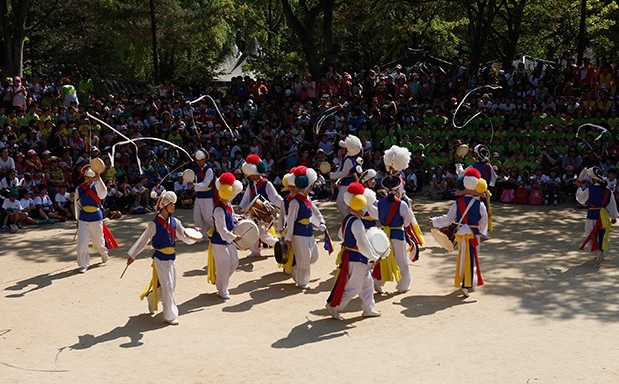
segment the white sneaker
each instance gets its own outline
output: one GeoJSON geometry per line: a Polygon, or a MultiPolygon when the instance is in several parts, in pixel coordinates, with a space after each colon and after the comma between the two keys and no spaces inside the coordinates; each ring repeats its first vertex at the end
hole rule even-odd
{"type": "Polygon", "coordinates": [[[363,317],[380,317],[382,314],[382,312],[372,309],[370,310],[364,311],[362,314],[363,317]]]}
{"type": "Polygon", "coordinates": [[[397,289],[397,293],[405,293],[409,291],[410,289],[410,287],[406,288],[401,288],[397,289]]]}
{"type": "Polygon", "coordinates": [[[595,264],[596,266],[600,266],[604,258],[604,256],[602,252],[598,252],[595,258],[595,264]]]}
{"type": "Polygon", "coordinates": [[[307,290],[311,288],[310,287],[309,284],[304,284],[306,285],[299,285],[297,286],[303,290],[307,290]]]}
{"type": "Polygon", "coordinates": [[[463,287],[459,289],[461,290],[461,291],[465,297],[470,297],[470,294],[468,289],[463,287]]]}
{"type": "Polygon", "coordinates": [[[101,256],[102,262],[104,264],[108,261],[109,257],[109,256],[105,254],[101,256]]]}
{"type": "Polygon", "coordinates": [[[222,293],[218,294],[220,298],[225,299],[223,300],[228,300],[230,299],[230,295],[228,293],[220,294],[222,293]]]}
{"type": "Polygon", "coordinates": [[[338,313],[338,311],[328,303],[327,303],[325,307],[333,319],[339,320],[343,320],[342,316],[338,313]]]}
{"type": "Polygon", "coordinates": [[[85,273],[87,271],[87,267],[80,267],[78,271],[80,273],[85,273]]]}
{"type": "Polygon", "coordinates": [[[250,253],[249,257],[259,257],[263,256],[261,254],[261,252],[253,252],[251,253],[250,253]]]}
{"type": "Polygon", "coordinates": [[[179,323],[178,319],[175,319],[167,321],[168,324],[173,325],[178,325],[179,323]]]}

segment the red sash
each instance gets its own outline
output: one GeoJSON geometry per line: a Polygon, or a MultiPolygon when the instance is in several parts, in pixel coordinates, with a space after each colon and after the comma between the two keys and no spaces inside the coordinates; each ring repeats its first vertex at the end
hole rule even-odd
{"type": "Polygon", "coordinates": [[[158,216],[153,220],[157,223],[164,227],[170,235],[173,241],[176,237],[176,233],[174,229],[163,217],[159,216],[158,216]]]}
{"type": "Polygon", "coordinates": [[[308,198],[304,195],[302,194],[298,194],[293,197],[295,198],[302,202],[308,207],[311,209],[312,205],[308,198]]]}
{"type": "Polygon", "coordinates": [[[101,204],[101,200],[98,196],[96,192],[89,187],[88,184],[84,183],[83,182],[80,186],[84,192],[86,192],[97,204],[101,204]]]}
{"type": "MultiPolygon", "coordinates": [[[[265,178],[261,178],[250,191],[250,193],[251,199],[255,198],[258,190],[260,188],[267,182],[267,179],[265,178]]],[[[263,196],[266,197],[268,196],[263,196]]]]}

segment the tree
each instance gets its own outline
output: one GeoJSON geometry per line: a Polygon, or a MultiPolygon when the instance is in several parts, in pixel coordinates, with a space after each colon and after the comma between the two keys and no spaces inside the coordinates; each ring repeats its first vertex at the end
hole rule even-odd
{"type": "Polygon", "coordinates": [[[290,28],[299,39],[310,72],[314,74],[319,74],[321,67],[321,57],[328,63],[333,62],[335,55],[335,46],[333,42],[333,27],[331,22],[333,17],[333,13],[336,0],[319,0],[313,5],[309,4],[308,0],[299,0],[297,6],[293,8],[291,1],[287,0],[281,0],[284,14],[290,28]],[[315,26],[319,23],[321,14],[323,16],[322,21],[322,36],[317,34],[315,26]]]}
{"type": "Polygon", "coordinates": [[[27,22],[32,0],[0,0],[0,23],[3,31],[2,48],[4,55],[4,61],[1,65],[6,68],[9,74],[14,75],[22,75],[23,69],[23,52],[26,33],[28,29],[27,22]]]}

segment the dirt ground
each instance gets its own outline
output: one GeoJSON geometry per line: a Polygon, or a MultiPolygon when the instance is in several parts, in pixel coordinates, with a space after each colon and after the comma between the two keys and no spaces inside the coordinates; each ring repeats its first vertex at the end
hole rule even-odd
{"type": "MultiPolygon", "coordinates": [[[[0,383],[362,383],[407,381],[417,383],[619,383],[619,282],[618,231],[611,235],[610,252],[602,268],[594,268],[591,255],[578,249],[583,239],[584,212],[567,203],[557,207],[535,207],[494,204],[494,229],[489,240],[482,243],[481,266],[486,284],[466,299],[453,288],[454,254],[439,249],[424,225],[426,243],[419,261],[410,265],[414,285],[409,293],[376,295],[376,308],[384,313],[380,318],[362,319],[358,298],[343,312],[344,322],[331,319],[323,308],[333,281],[335,253],[329,256],[322,246],[322,233],[318,236],[320,257],[312,272],[311,289],[305,292],[295,287],[290,278],[278,269],[273,257],[248,258],[249,251],[240,252],[240,266],[231,279],[231,300],[222,301],[205,279],[206,250],[203,244],[178,246],[176,299],[180,309],[180,326],[165,325],[161,312],[151,316],[139,297],[150,276],[150,250],[143,252],[121,280],[127,250],[138,237],[153,214],[124,217],[107,223],[121,244],[105,267],[98,265],[101,257],[93,256],[93,265],[86,274],[77,274],[73,222],[26,229],[20,234],[0,234],[0,383]]],[[[445,213],[452,202],[434,202],[418,199],[415,212],[421,224],[429,217],[445,213]]],[[[337,233],[340,218],[334,203],[318,203],[333,233],[337,233]]],[[[191,211],[176,212],[186,225],[191,225],[191,211]]],[[[387,283],[387,291],[394,291],[394,283],[387,283]]]]}

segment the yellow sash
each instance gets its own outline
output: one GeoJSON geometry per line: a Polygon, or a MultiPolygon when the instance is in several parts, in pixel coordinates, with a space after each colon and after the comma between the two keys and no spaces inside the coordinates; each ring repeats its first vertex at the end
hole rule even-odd
{"type": "MultiPolygon", "coordinates": [[[[212,284],[216,284],[216,267],[214,259],[214,256],[212,248],[212,241],[209,241],[207,256],[207,281],[212,284]]],[[[215,231],[215,227],[209,229],[207,233],[207,237],[211,238],[215,231]]]]}
{"type": "Polygon", "coordinates": [[[157,311],[158,309],[158,295],[157,291],[158,285],[158,278],[154,262],[154,260],[151,265],[152,269],[152,276],[148,286],[144,292],[140,296],[140,300],[143,300],[152,290],[153,294],[154,310],[157,311]]]}
{"type": "Polygon", "coordinates": [[[84,206],[83,205],[82,210],[88,213],[93,213],[99,211],[100,208],[96,206],[84,206]]]}
{"type": "Polygon", "coordinates": [[[297,220],[297,222],[303,225],[307,225],[311,223],[310,219],[308,218],[303,218],[305,219],[297,220]]]}
{"type": "Polygon", "coordinates": [[[492,194],[489,190],[485,190],[485,202],[487,207],[488,219],[488,231],[493,231],[492,217],[492,213],[491,198],[492,194]]]}
{"type": "MultiPolygon", "coordinates": [[[[292,246],[288,246],[290,247],[287,247],[288,259],[285,264],[278,263],[278,268],[283,268],[286,273],[290,273],[292,270],[294,259],[294,251],[292,246]]],[[[285,228],[282,232],[282,236],[285,236],[286,233],[288,228],[285,228]]]]}
{"type": "Polygon", "coordinates": [[[605,230],[603,238],[602,243],[600,246],[601,251],[602,250],[607,250],[608,248],[609,234],[611,226],[611,220],[607,209],[605,208],[601,208],[600,211],[600,218],[603,230],[604,229],[605,230]]]}
{"type": "Polygon", "coordinates": [[[473,282],[472,270],[470,253],[471,251],[469,241],[475,237],[475,233],[471,232],[470,233],[460,234],[456,234],[455,239],[459,245],[458,249],[454,281],[454,285],[457,289],[462,285],[467,287],[471,287],[473,282]],[[461,283],[464,279],[464,284],[461,283]]]}
{"type": "Polygon", "coordinates": [[[173,247],[163,247],[165,248],[158,249],[156,250],[166,255],[171,255],[175,253],[175,248],[173,247]]]}
{"type": "MultiPolygon", "coordinates": [[[[384,282],[389,281],[394,281],[394,279],[399,282],[402,278],[401,273],[396,261],[395,256],[393,249],[393,244],[390,237],[390,232],[392,227],[383,227],[383,230],[387,236],[390,240],[391,246],[389,255],[385,258],[379,260],[380,266],[381,276],[380,280],[384,282]]],[[[393,227],[395,229],[401,229],[401,227],[393,227]]]]}

